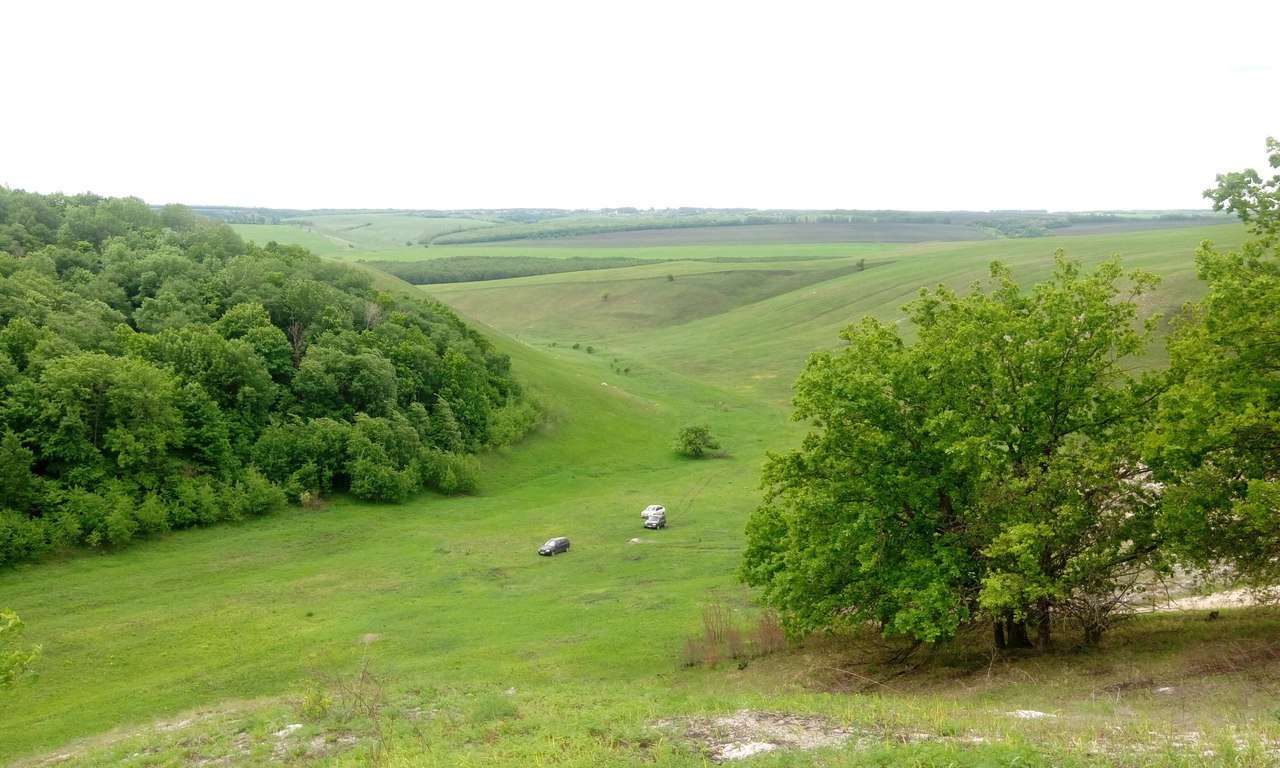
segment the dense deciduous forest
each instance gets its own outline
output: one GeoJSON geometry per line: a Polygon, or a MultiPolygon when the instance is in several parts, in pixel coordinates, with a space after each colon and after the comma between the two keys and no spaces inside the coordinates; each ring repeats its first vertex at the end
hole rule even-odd
{"type": "Polygon", "coordinates": [[[516,440],[537,422],[538,411],[513,378],[508,359],[439,303],[375,291],[369,274],[293,246],[245,244],[226,224],[209,221],[178,205],[156,210],[138,199],[35,194],[0,188],[0,565],[75,546],[114,547],[155,532],[263,514],[340,489],[367,500],[396,501],[422,490],[465,494],[479,481],[471,453],[516,440]]]}

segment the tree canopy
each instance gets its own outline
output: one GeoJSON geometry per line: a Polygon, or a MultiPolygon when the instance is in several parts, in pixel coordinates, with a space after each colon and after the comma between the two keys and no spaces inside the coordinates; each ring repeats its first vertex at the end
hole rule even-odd
{"type": "MultiPolygon", "coordinates": [[[[907,308],[914,339],[894,325],[867,319],[842,331],[847,348],[813,355],[796,385],[795,417],[813,425],[799,450],[771,456],[763,473],[766,501],[749,519],[742,578],[759,588],[793,631],[873,623],[886,635],[934,643],[977,621],[991,621],[996,646],[1029,644],[1047,650],[1055,617],[1075,619],[1087,641],[1096,640],[1139,581],[1182,566],[1264,587],[1280,582],[1280,236],[1280,174],[1267,178],[1251,169],[1219,176],[1217,186],[1204,192],[1216,209],[1236,212],[1254,236],[1237,252],[1222,253],[1204,242],[1195,259],[1209,295],[1182,310],[1167,341],[1170,367],[1138,379],[1127,374],[1125,362],[1142,351],[1156,320],[1137,316],[1137,300],[1156,280],[1138,271],[1124,276],[1116,259],[1089,271],[1058,253],[1053,277],[1024,293],[1004,266],[992,264],[990,289],[977,284],[963,297],[944,287],[924,291],[907,308]]],[[[1271,168],[1280,168],[1280,141],[1267,140],[1271,168]]]]}
{"type": "Polygon", "coordinates": [[[907,308],[917,338],[907,341],[896,325],[867,318],[841,332],[847,347],[813,355],[796,385],[795,416],[814,425],[799,450],[771,456],[763,475],[768,497],[750,519],[743,577],[762,591],[793,631],[872,621],[888,635],[934,643],[981,617],[995,622],[998,643],[1051,645],[1050,624],[1056,612],[1076,616],[1095,637],[1105,627],[1111,600],[1141,565],[1152,565],[1157,551],[1152,493],[1146,484],[1137,440],[1154,409],[1151,386],[1124,373],[1123,360],[1142,351],[1152,320],[1138,326],[1136,300],[1155,280],[1139,271],[1125,275],[1115,259],[1089,271],[1058,253],[1053,278],[1024,292],[1004,265],[992,263],[990,289],[976,283],[964,297],[945,287],[923,291],[907,308]]]}
{"type": "Polygon", "coordinates": [[[138,199],[34,194],[0,189],[0,565],[72,545],[119,546],[142,534],[269,512],[287,502],[341,489],[370,500],[398,500],[424,489],[464,493],[476,486],[475,470],[467,454],[519,438],[539,416],[511,374],[509,361],[447,308],[429,300],[397,297],[373,289],[370,275],[293,246],[245,244],[226,224],[210,222],[177,205],[155,210],[138,199]]]}
{"type": "MultiPolygon", "coordinates": [[[[1236,212],[1254,236],[1238,252],[1218,252],[1211,243],[1201,244],[1196,259],[1198,274],[1209,286],[1208,296],[1185,309],[1169,342],[1171,387],[1161,401],[1159,425],[1150,436],[1148,448],[1161,480],[1168,486],[1164,501],[1169,537],[1178,542],[1183,557],[1205,568],[1224,568],[1249,584],[1269,586],[1280,581],[1280,434],[1280,253],[1280,173],[1267,179],[1250,169],[1218,176],[1218,186],[1204,192],[1216,209],[1236,212]]],[[[1270,167],[1280,169],[1280,141],[1267,139],[1270,167]]]]}

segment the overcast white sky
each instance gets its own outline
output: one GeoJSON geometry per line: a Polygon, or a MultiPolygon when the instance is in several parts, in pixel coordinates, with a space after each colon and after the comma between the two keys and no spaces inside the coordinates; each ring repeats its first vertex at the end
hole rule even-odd
{"type": "Polygon", "coordinates": [[[1203,191],[1219,172],[1266,167],[1265,138],[1280,135],[1280,1],[1248,0],[1220,4],[1137,0],[818,2],[420,0],[416,2],[163,2],[76,0],[0,4],[6,66],[0,114],[0,185],[31,191],[139,196],[148,202],[305,208],[708,207],[976,210],[1011,208],[1066,210],[1206,208],[1203,191]]]}

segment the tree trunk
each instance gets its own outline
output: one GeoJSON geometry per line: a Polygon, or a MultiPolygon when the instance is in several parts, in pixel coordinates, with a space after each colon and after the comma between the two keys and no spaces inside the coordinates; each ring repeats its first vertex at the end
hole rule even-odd
{"type": "Polygon", "coordinates": [[[1003,622],[1000,618],[993,621],[993,636],[996,649],[1002,651],[1007,649],[1003,622]]]}
{"type": "Polygon", "coordinates": [[[1006,619],[1006,627],[1007,643],[1010,648],[1027,648],[1031,646],[1027,633],[1025,623],[1011,618],[1006,619]]]}
{"type": "Polygon", "coordinates": [[[1038,653],[1044,654],[1052,651],[1051,624],[1051,607],[1047,600],[1040,598],[1033,607],[1032,612],[1036,629],[1035,647],[1038,653]]]}
{"type": "Polygon", "coordinates": [[[287,334],[292,346],[292,362],[295,369],[299,368],[305,346],[305,341],[306,329],[300,322],[294,321],[287,326],[287,334]]]}

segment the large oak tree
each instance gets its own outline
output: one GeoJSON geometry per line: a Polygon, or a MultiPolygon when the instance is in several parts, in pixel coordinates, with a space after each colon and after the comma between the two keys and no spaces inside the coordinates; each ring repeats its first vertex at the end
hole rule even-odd
{"type": "Polygon", "coordinates": [[[993,263],[989,289],[976,283],[964,297],[945,287],[923,291],[907,308],[914,339],[892,324],[867,319],[842,331],[847,348],[813,355],[795,388],[795,418],[813,423],[801,449],[770,457],[763,474],[767,501],[750,518],[743,578],[760,588],[793,632],[873,622],[887,635],[932,642],[949,637],[972,621],[991,620],[998,645],[1034,643],[1042,651],[1051,647],[1051,619],[1065,612],[1080,620],[1089,639],[1099,636],[1126,585],[1159,555],[1155,507],[1138,448],[1154,408],[1155,386],[1128,376],[1123,362],[1142,351],[1155,319],[1138,320],[1136,300],[1156,279],[1139,271],[1124,275],[1116,259],[1089,270],[1057,253],[1052,278],[1025,292],[1004,265],[993,263]]]}
{"type": "MultiPolygon", "coordinates": [[[[1179,545],[1181,557],[1204,568],[1221,568],[1255,586],[1280,584],[1280,275],[1280,173],[1266,179],[1252,169],[1219,175],[1217,186],[1205,192],[1217,209],[1236,212],[1254,235],[1239,251],[1218,252],[1211,243],[1203,243],[1197,254],[1198,274],[1209,286],[1208,296],[1185,310],[1169,343],[1172,387],[1162,400],[1158,427],[1151,436],[1149,451],[1161,479],[1169,485],[1164,497],[1166,534],[1179,545]]],[[[1280,140],[1267,139],[1270,167],[1280,169],[1280,140]]]]}

